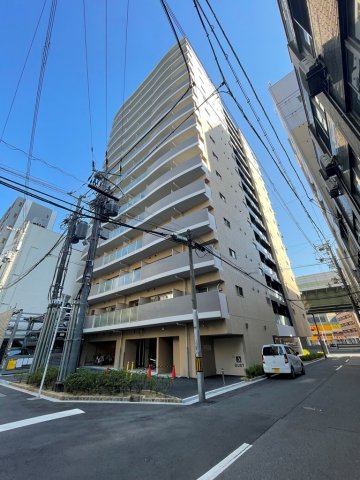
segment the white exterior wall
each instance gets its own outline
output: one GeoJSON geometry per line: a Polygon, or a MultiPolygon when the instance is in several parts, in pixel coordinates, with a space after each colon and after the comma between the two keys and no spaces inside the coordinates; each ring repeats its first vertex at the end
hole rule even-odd
{"type": "MultiPolygon", "coordinates": [[[[22,275],[46,254],[59,238],[59,234],[28,222],[24,231],[19,237],[15,250],[10,254],[8,262],[3,264],[0,271],[0,286],[6,288],[0,290],[0,313],[12,308],[23,309],[24,313],[40,314],[45,312],[48,304],[48,293],[53,277],[58,256],[61,248],[61,244],[27,276],[12,287],[6,287],[22,275]]],[[[74,295],[76,288],[75,280],[80,264],[81,252],[74,249],[70,261],[63,294],[74,295]]]]}

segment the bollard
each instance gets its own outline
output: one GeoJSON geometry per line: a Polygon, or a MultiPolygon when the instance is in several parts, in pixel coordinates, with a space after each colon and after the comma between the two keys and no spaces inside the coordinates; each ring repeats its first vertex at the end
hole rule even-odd
{"type": "Polygon", "coordinates": [[[134,370],[134,362],[131,362],[131,370],[134,370]]]}
{"type": "Polygon", "coordinates": [[[222,367],[221,371],[223,383],[224,387],[226,384],[225,383],[224,370],[222,367]]]}
{"type": "Polygon", "coordinates": [[[128,360],[126,368],[127,372],[129,369],[130,363],[128,360]]]}

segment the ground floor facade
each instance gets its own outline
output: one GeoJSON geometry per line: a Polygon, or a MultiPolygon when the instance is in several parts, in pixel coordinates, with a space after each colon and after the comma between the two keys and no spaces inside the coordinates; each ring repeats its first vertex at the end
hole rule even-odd
{"type": "MultiPolygon", "coordinates": [[[[194,333],[192,321],[174,324],[151,326],[144,328],[125,329],[120,331],[90,333],[85,335],[80,361],[80,365],[96,365],[121,369],[147,371],[148,368],[159,374],[171,374],[174,370],[177,377],[196,377],[194,342],[194,333]]],[[[274,332],[262,327],[255,333],[254,329],[247,328],[244,333],[234,331],[230,332],[229,323],[223,319],[210,322],[201,322],[200,327],[204,375],[209,376],[220,374],[242,376],[246,375],[246,368],[255,364],[261,364],[262,345],[285,340],[276,334],[276,326],[274,332]]],[[[293,337],[289,338],[296,349],[297,343],[301,349],[300,341],[293,337]]]]}
{"type": "MultiPolygon", "coordinates": [[[[193,327],[191,322],[180,324],[121,331],[121,332],[89,334],[85,338],[80,361],[80,365],[93,365],[99,364],[120,369],[132,370],[136,369],[147,370],[149,366],[159,374],[171,373],[174,367],[177,376],[186,377],[196,377],[193,327]]],[[[245,359],[244,335],[230,335],[225,333],[224,320],[200,327],[203,359],[204,376],[209,376],[224,373],[228,375],[245,375],[246,364],[245,359]]],[[[261,355],[259,353],[259,364],[261,355]]]]}

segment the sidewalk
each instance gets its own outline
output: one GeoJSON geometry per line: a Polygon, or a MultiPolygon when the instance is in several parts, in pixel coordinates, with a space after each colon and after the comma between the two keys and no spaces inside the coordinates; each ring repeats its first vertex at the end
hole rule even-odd
{"type": "MultiPolygon", "coordinates": [[[[182,399],[190,397],[198,393],[197,379],[187,378],[176,378],[173,382],[167,393],[172,396],[174,396],[182,399]]],[[[216,376],[206,377],[205,380],[205,390],[206,392],[220,388],[224,387],[223,379],[221,375],[214,375],[216,376]]],[[[244,379],[244,377],[236,376],[231,376],[225,375],[224,378],[225,382],[225,386],[231,385],[242,382],[244,379]]]]}

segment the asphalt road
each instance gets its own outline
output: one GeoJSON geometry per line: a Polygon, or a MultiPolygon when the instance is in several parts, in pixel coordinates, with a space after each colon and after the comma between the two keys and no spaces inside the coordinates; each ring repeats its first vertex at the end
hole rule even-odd
{"type": "Polygon", "coordinates": [[[177,479],[196,480],[245,443],[252,446],[220,475],[218,479],[292,479],[307,478],[322,479],[359,479],[360,418],[359,414],[360,382],[360,358],[342,358],[321,361],[308,367],[306,375],[293,380],[281,377],[276,377],[218,397],[203,405],[197,404],[190,406],[174,405],[58,403],[41,400],[29,400],[29,395],[0,386],[0,477],[9,480],[35,479],[70,480],[156,479],[160,480],[177,479]],[[2,431],[3,424],[80,408],[84,413],[2,431]]]}

